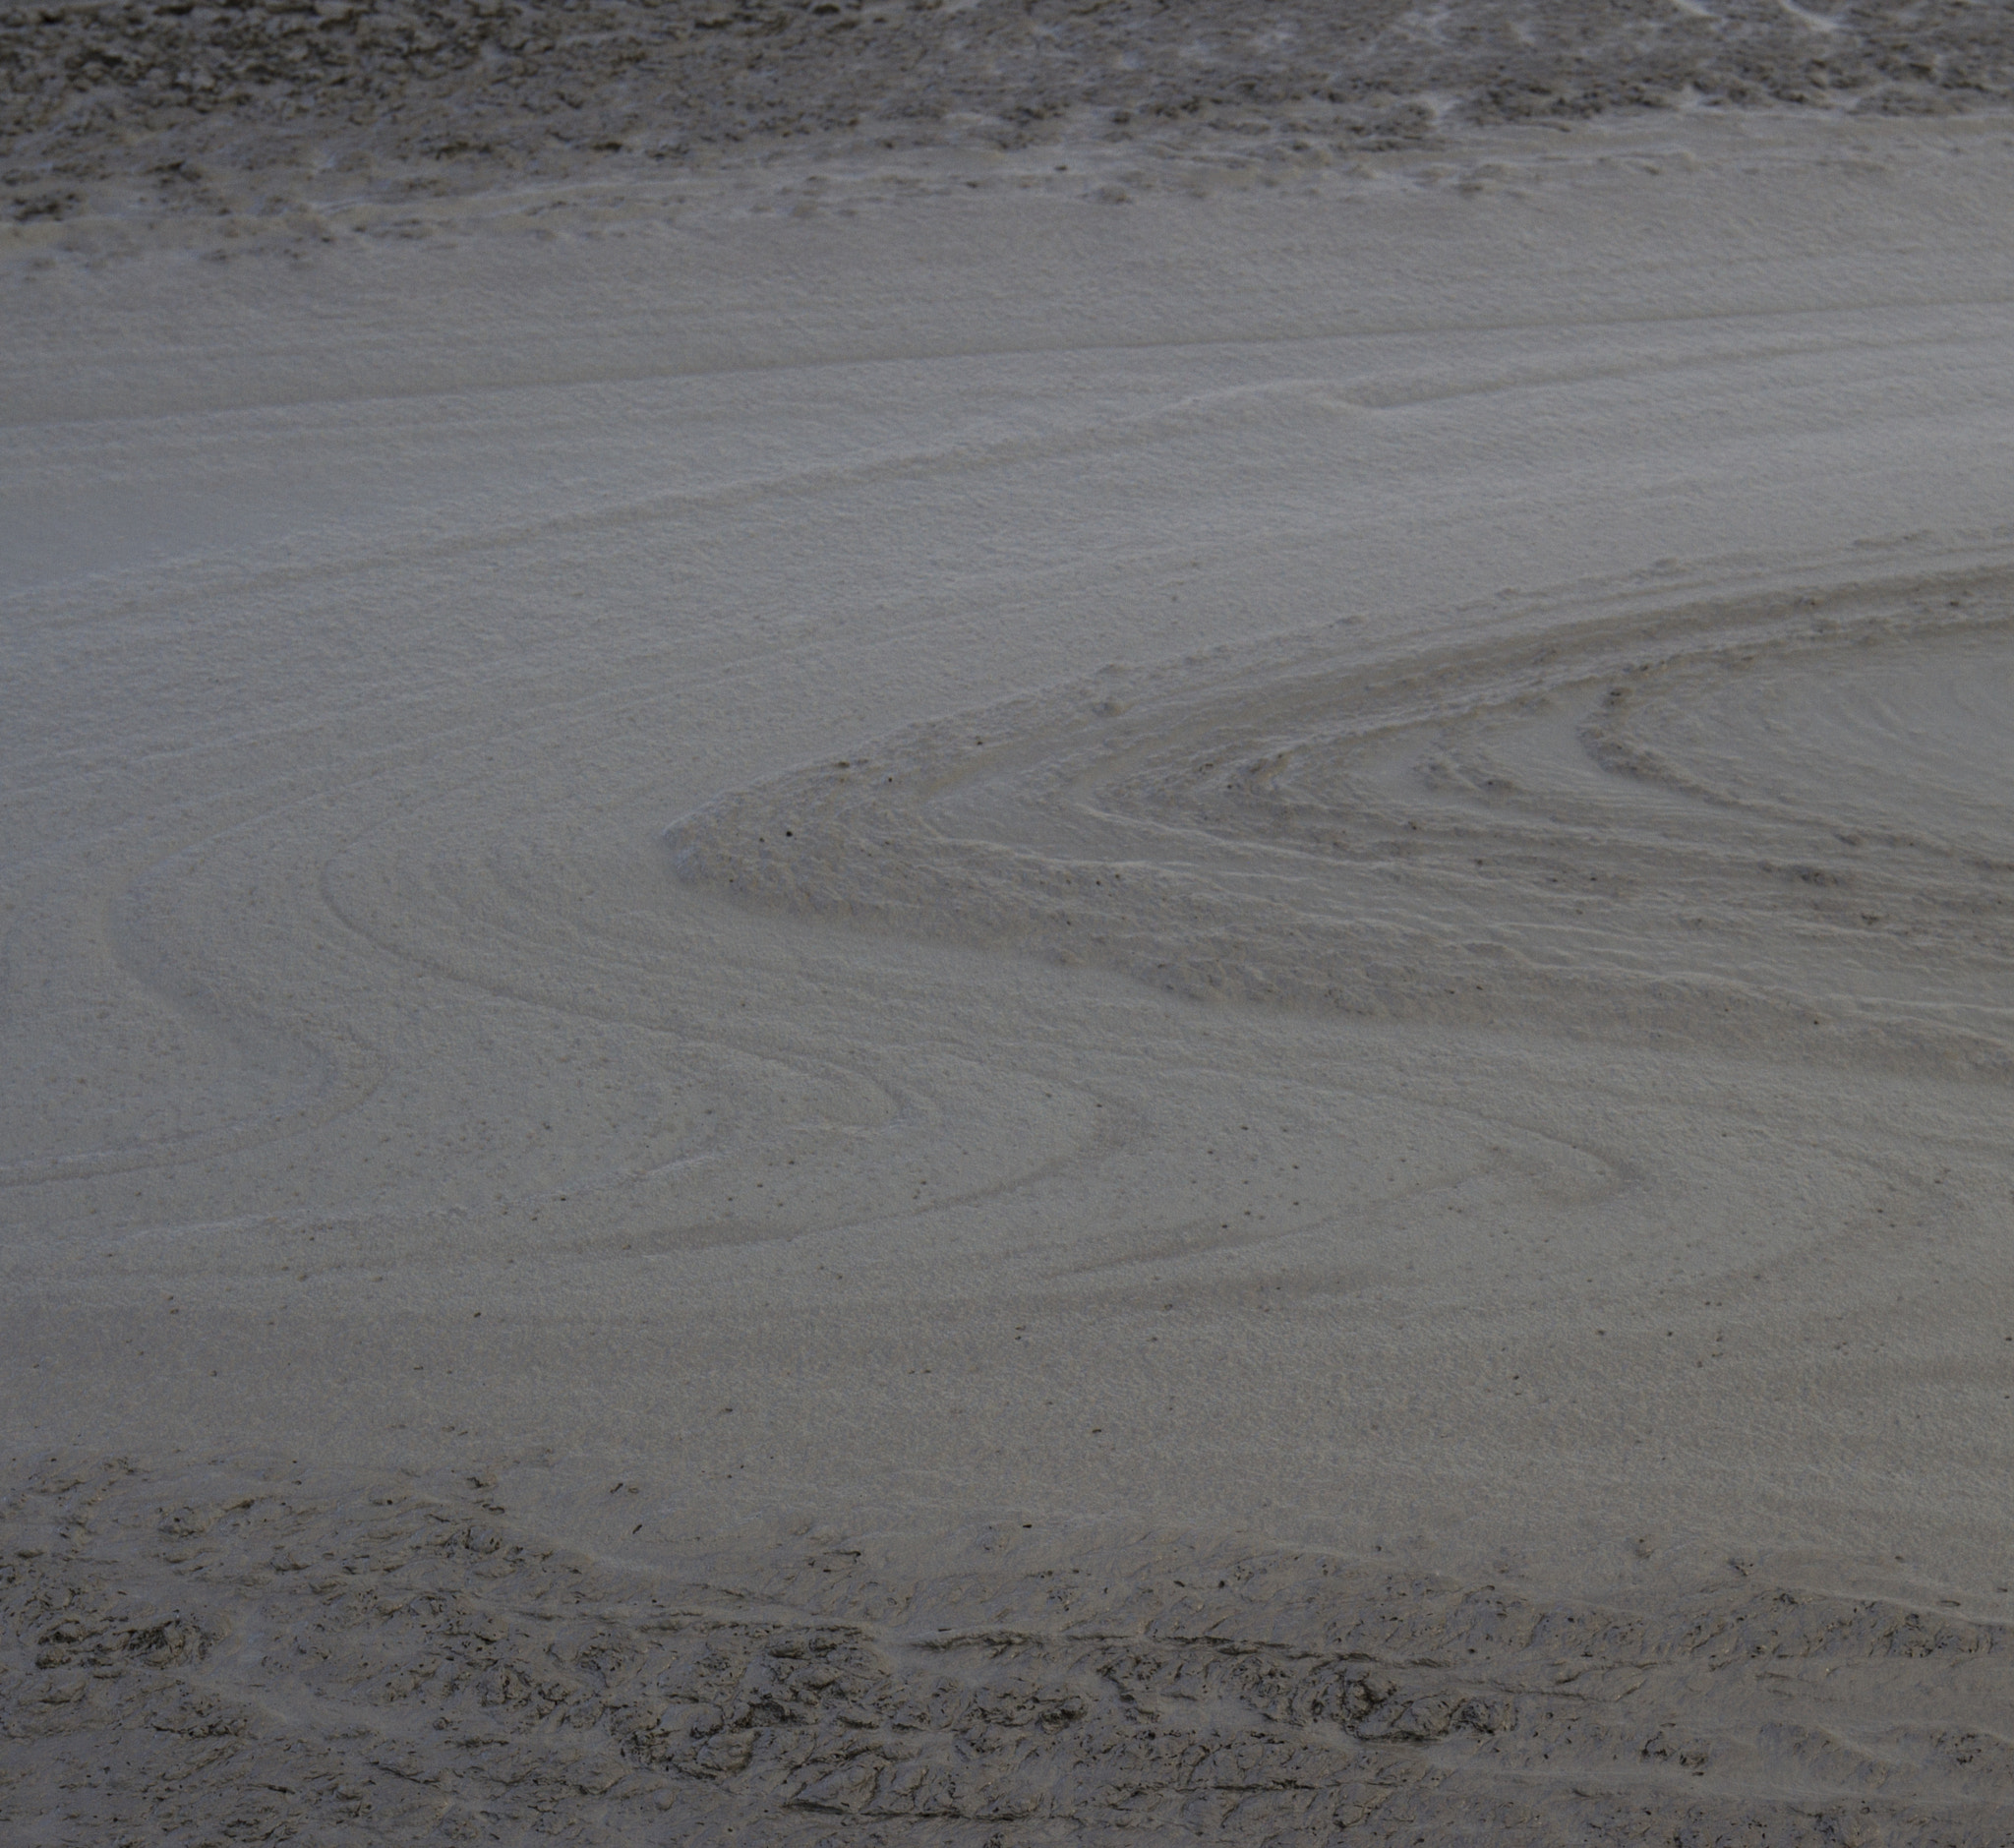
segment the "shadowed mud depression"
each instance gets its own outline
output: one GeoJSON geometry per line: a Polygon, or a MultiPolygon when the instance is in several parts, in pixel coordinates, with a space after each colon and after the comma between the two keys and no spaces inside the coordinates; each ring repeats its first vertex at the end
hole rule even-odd
{"type": "Polygon", "coordinates": [[[1992,8],[1562,7],[1069,16],[981,4],[918,9],[575,9],[547,45],[541,10],[6,14],[11,223],[0,230],[0,1831],[12,1842],[1062,1844],[1066,1842],[2004,1844],[2014,1833],[2010,1085],[2014,1085],[2014,124],[1992,8]]]}

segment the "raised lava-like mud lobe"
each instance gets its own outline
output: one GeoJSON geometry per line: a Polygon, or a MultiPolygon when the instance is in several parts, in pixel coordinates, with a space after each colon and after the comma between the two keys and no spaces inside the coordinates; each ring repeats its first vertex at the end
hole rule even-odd
{"type": "Polygon", "coordinates": [[[1999,1844],[2014,1801],[2014,1742],[1979,1722],[2014,1700],[2009,1630],[1944,1605],[1773,1584],[1741,1559],[1690,1581],[1575,1600],[1190,1536],[1056,1548],[1006,1529],[974,1534],[963,1560],[921,1577],[900,1551],[806,1531],[656,1575],[561,1550],[512,1524],[490,1480],[307,1487],[289,1470],[157,1482],[126,1462],[51,1458],[0,1514],[0,1814],[19,1842],[509,1841],[970,1845],[1136,1840],[1322,1844],[1581,1840],[1669,1844],[1999,1844]]]}
{"type": "Polygon", "coordinates": [[[1729,602],[1638,591],[1536,632],[1505,616],[1497,638],[1347,662],[1319,636],[1080,684],[923,727],[723,799],[673,826],[667,838],[678,873],[748,903],[1113,967],[1174,992],[1378,1017],[1825,1059],[1999,1083],[2007,1077],[2014,799],[1999,718],[2014,687],[2014,595],[1997,566],[1964,576],[1729,602]]]}
{"type": "Polygon", "coordinates": [[[1810,105],[1864,114],[1934,114],[2005,105],[2014,92],[2014,23],[2004,8],[1949,0],[1859,0],[1808,10],[1777,0],[1479,0],[1433,8],[1402,0],[1285,0],[1259,10],[1129,0],[377,0],[354,4],[245,0],[197,7],[160,0],[12,0],[0,13],[0,212],[19,221],[60,220],[85,209],[89,186],[111,174],[137,181],[153,209],[275,213],[292,203],[309,171],[331,171],[351,189],[463,187],[508,173],[570,173],[622,156],[667,171],[727,152],[802,146],[1018,148],[1071,136],[1122,149],[1199,151],[1296,163],[1430,142],[1450,127],[1576,120],[1616,109],[1810,105]],[[222,181],[226,171],[256,179],[250,193],[222,181]]]}

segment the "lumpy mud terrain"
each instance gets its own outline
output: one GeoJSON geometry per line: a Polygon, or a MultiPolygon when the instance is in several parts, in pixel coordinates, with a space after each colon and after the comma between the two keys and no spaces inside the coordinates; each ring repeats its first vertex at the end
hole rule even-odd
{"type": "Polygon", "coordinates": [[[598,1563],[518,1528],[483,1491],[357,1484],[333,1506],[284,1474],[202,1482],[202,1496],[175,1504],[130,1465],[48,1461],[5,1511],[6,1801],[30,1841],[549,1839],[956,1844],[1124,1840],[1356,1844],[1587,1837],[1621,1843],[2000,1842],[2014,1792],[2014,1748],[1980,1719],[2008,1701],[2014,1631],[1950,1610],[1768,1583],[1738,1560],[1701,1583],[1580,1602],[1294,1554],[1150,1541],[1040,1551],[999,1531],[973,1536],[961,1569],[918,1581],[901,1560],[812,1533],[758,1555],[656,1576],[598,1563]]]}
{"type": "Polygon", "coordinates": [[[610,0],[298,4],[252,0],[203,6],[11,0],[0,18],[0,144],[17,219],[59,217],[79,205],[79,186],[114,173],[143,179],[162,211],[215,204],[217,169],[263,174],[241,209],[267,208],[305,183],[296,170],[332,167],[358,185],[376,160],[395,162],[403,188],[473,184],[504,173],[574,172],[617,155],[670,165],[801,142],[885,148],[1043,145],[1065,135],[1123,149],[1198,151],[1291,162],[1424,144],[1477,125],[1575,121],[1611,111],[1721,105],[1805,105],[1878,117],[2004,106],[2014,94],[2014,30],[2002,9],[1948,0],[1803,8],[1777,0],[1606,0],[1418,6],[1405,0],[1212,7],[1035,0],[610,0]]]}

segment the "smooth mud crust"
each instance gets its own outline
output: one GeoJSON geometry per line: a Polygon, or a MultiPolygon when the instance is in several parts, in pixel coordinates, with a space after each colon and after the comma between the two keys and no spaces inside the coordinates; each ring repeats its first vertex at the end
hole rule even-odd
{"type": "Polygon", "coordinates": [[[0,208],[19,221],[60,217],[78,207],[77,184],[115,175],[150,177],[164,206],[203,208],[198,156],[246,170],[297,162],[414,161],[456,188],[498,172],[570,172],[615,155],[684,165],[726,152],[839,140],[868,147],[1029,147],[1069,133],[1111,144],[1299,160],[1428,143],[1448,127],[1571,121],[1611,111],[1708,105],[1810,105],[1857,113],[1922,114],[2003,106],[2014,89],[2014,23],[2004,8],[1942,0],[1803,8],[1779,0],[1548,0],[1426,6],[1399,0],[1290,0],[1262,9],[1073,0],[579,0],[534,5],[521,0],[227,0],[217,5],[10,1],[0,15],[0,208]]]}
{"type": "Polygon", "coordinates": [[[1979,1722],[2014,1698],[2007,1628],[1945,1608],[1769,1583],[1743,1560],[1694,1582],[1578,1600],[1187,1535],[1052,1551],[989,1530],[930,1574],[874,1545],[810,1531],[661,1573],[609,1565],[522,1531],[482,1474],[454,1486],[391,1477],[327,1499],[287,1471],[166,1481],[115,1460],[52,1459],[8,1503],[0,1535],[0,1812],[15,1842],[197,1844],[227,1840],[766,1843],[951,1848],[1112,1841],[1358,1844],[1600,1841],[1669,1847],[2001,1844],[2014,1791],[2014,1745],[1979,1722]]]}

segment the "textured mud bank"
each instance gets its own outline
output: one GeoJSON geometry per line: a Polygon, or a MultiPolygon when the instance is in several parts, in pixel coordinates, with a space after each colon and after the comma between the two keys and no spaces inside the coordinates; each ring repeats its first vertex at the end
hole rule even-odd
{"type": "Polygon", "coordinates": [[[1820,11],[1763,0],[1693,6],[1667,0],[1470,0],[1454,6],[1299,1],[1267,7],[919,0],[581,0],[565,5],[429,3],[160,5],[11,0],[0,16],[0,172],[16,221],[49,221],[87,211],[108,179],[134,183],[134,209],[275,214],[311,196],[465,190],[502,177],[643,171],[809,143],[829,149],[1029,148],[1065,138],[1110,150],[1297,164],[1434,142],[1451,130],[1522,122],[1570,122],[1619,110],[1788,104],[1873,116],[2005,107],[2014,93],[2014,28],[1998,6],[1856,1],[1820,11]]]}
{"type": "Polygon", "coordinates": [[[730,1556],[644,1570],[569,1551],[513,1523],[495,1487],[387,1481],[318,1495],[287,1473],[182,1481],[197,1497],[173,1502],[130,1464],[47,1461],[7,1504],[0,1590],[3,1801],[26,1841],[504,1840],[967,1844],[1126,1840],[1321,1844],[1519,1841],[1997,1844],[2014,1801],[2014,1745],[1981,1721],[2014,1697],[2014,1631],[1943,1605],[1772,1583],[1752,1560],[1582,1600],[1191,1535],[1070,1543],[990,1529],[921,1579],[900,1548],[807,1530],[730,1556]]]}

